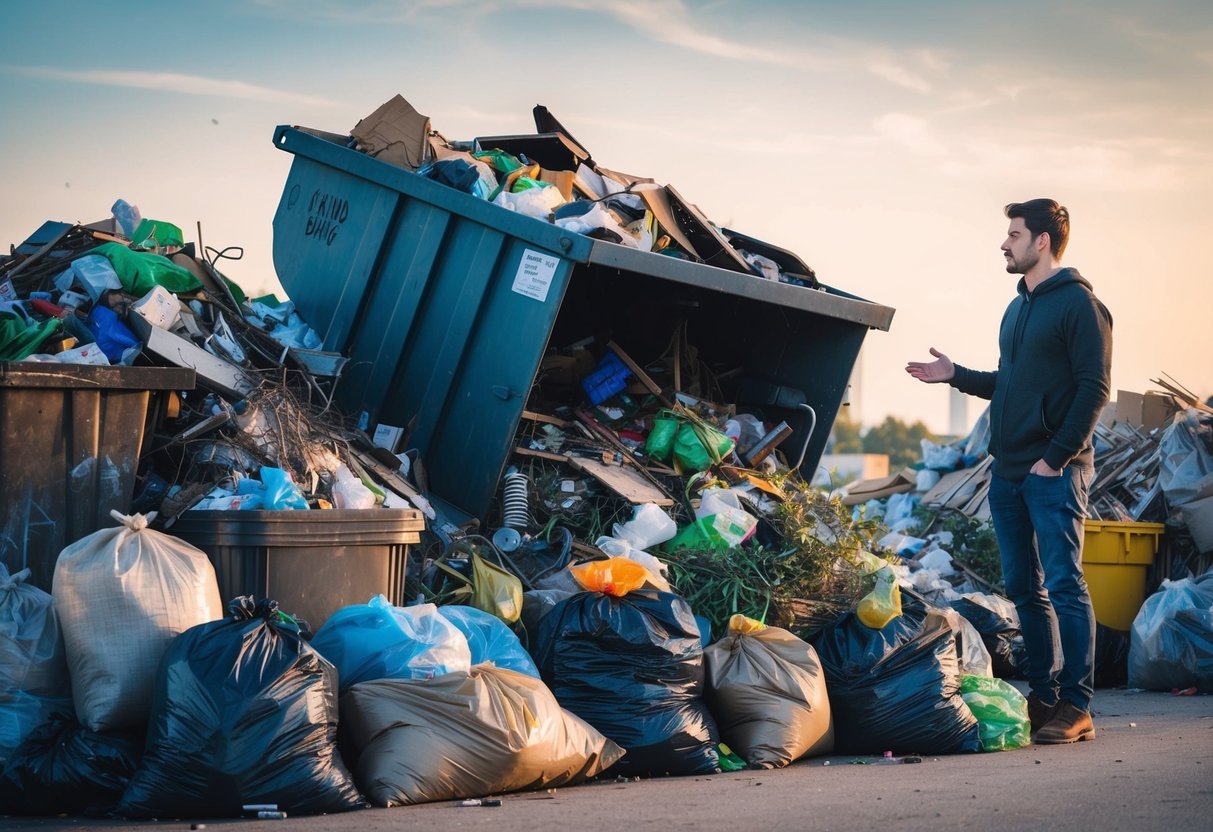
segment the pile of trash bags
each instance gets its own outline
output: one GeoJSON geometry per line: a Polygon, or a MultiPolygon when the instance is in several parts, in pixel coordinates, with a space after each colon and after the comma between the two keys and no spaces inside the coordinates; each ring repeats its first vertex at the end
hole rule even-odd
{"type": "Polygon", "coordinates": [[[214,570],[204,552],[147,525],[147,517],[115,514],[118,525],[72,543],[59,557],[51,596],[0,572],[0,693],[7,702],[34,701],[3,734],[0,810],[21,813],[65,812],[130,817],[242,817],[255,805],[291,816],[456,799],[574,784],[598,776],[702,775],[739,767],[780,768],[805,757],[833,753],[951,753],[1016,748],[1026,743],[1026,703],[1014,689],[989,676],[990,661],[979,635],[952,609],[935,607],[892,581],[875,581],[871,596],[806,642],[787,630],[736,614],[722,637],[712,642],[685,597],[653,585],[660,578],[634,558],[616,557],[571,566],[572,586],[538,603],[531,631],[515,629],[490,598],[492,612],[460,603],[393,605],[383,595],[337,610],[314,635],[273,600],[238,597],[220,604],[214,570]]]}

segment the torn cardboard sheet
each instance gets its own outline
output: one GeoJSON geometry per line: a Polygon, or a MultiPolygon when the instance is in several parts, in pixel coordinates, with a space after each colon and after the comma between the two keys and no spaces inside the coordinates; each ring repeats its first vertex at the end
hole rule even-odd
{"type": "Polygon", "coordinates": [[[426,164],[429,145],[427,140],[430,129],[430,117],[421,114],[400,95],[396,95],[358,123],[351,131],[351,136],[357,141],[359,150],[389,163],[415,171],[426,164]]]}
{"type": "Polygon", "coordinates": [[[843,505],[849,506],[864,503],[872,499],[881,499],[895,494],[913,491],[916,486],[916,472],[907,468],[893,475],[886,477],[861,481],[851,484],[846,495],[842,499],[843,505]]]}
{"type": "Polygon", "coordinates": [[[571,457],[567,460],[571,466],[596,479],[619,496],[634,504],[652,503],[662,507],[673,506],[675,502],[649,482],[636,470],[627,466],[608,465],[595,459],[571,457]]]}

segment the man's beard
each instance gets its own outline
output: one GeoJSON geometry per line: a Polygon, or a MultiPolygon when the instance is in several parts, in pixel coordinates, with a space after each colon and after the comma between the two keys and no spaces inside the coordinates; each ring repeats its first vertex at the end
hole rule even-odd
{"type": "Polygon", "coordinates": [[[1006,267],[1007,273],[1024,275],[1033,268],[1039,261],[1039,256],[1032,251],[1024,255],[1024,261],[1019,261],[1012,255],[1009,259],[1006,267]]]}

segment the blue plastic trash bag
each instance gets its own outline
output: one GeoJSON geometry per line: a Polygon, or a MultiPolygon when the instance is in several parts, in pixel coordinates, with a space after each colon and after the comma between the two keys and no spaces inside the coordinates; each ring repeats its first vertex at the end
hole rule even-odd
{"type": "Polygon", "coordinates": [[[476,665],[490,661],[496,666],[539,678],[539,673],[533,661],[513,631],[500,619],[496,616],[472,607],[463,605],[438,606],[438,612],[460,630],[467,639],[471,655],[471,664],[476,665]]]}
{"type": "Polygon", "coordinates": [[[63,640],[51,595],[25,582],[31,572],[27,568],[10,576],[5,564],[0,561],[0,768],[30,732],[57,710],[72,713],[63,640]]]}
{"type": "Polygon", "coordinates": [[[133,334],[111,309],[97,304],[90,312],[85,324],[96,339],[96,343],[112,364],[120,363],[125,352],[133,347],[141,346],[142,342],[133,334]]]}
{"type": "Polygon", "coordinates": [[[360,682],[382,679],[427,679],[454,671],[469,671],[472,663],[468,641],[460,629],[440,614],[433,604],[424,604],[403,608],[394,606],[380,594],[365,605],[354,605],[343,608],[330,617],[313,638],[311,645],[338,669],[340,693],[360,682]]]}
{"type": "Polygon", "coordinates": [[[260,482],[245,478],[237,483],[237,494],[257,496],[261,499],[243,507],[270,510],[308,510],[309,506],[306,498],[299,487],[292,479],[289,473],[282,469],[264,466],[260,467],[260,482]]]}

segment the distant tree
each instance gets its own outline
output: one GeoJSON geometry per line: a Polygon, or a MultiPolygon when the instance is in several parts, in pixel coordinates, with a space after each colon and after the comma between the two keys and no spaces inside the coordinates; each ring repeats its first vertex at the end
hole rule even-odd
{"type": "Polygon", "coordinates": [[[922,459],[921,440],[925,438],[934,441],[936,438],[921,420],[908,424],[893,416],[888,416],[883,422],[873,427],[863,435],[862,446],[864,453],[889,455],[889,471],[895,472],[922,459]]]}
{"type": "Polygon", "coordinates": [[[851,420],[849,408],[841,408],[835,421],[827,448],[829,453],[839,454],[856,453],[864,453],[864,448],[860,425],[851,420]]]}

